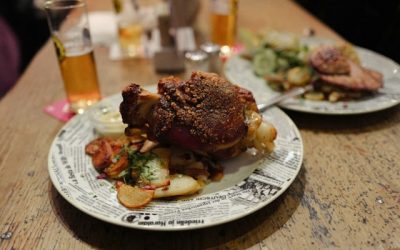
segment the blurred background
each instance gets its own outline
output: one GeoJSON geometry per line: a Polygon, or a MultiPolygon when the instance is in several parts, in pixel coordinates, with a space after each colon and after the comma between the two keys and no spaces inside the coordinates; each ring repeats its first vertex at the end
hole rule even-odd
{"type": "MultiPolygon", "coordinates": [[[[336,0],[297,0],[297,2],[315,16],[334,30],[351,43],[376,51],[400,63],[400,51],[398,47],[400,43],[400,0],[394,0],[379,1],[375,0],[354,0],[350,1],[336,0]]],[[[0,6],[0,98],[9,90],[18,79],[37,52],[49,37],[49,31],[45,15],[42,6],[44,1],[40,0],[13,0],[11,1],[1,1],[0,6]]],[[[241,4],[246,4],[246,1],[239,1],[239,9],[241,4]]]]}
{"type": "Polygon", "coordinates": [[[348,1],[340,0],[297,0],[297,2],[347,40],[352,43],[378,52],[389,57],[397,62],[400,62],[400,52],[399,48],[400,40],[400,0],[387,0],[383,1],[375,0],[352,0],[348,1]]]}
{"type": "Polygon", "coordinates": [[[49,30],[45,14],[41,6],[42,1],[24,0],[14,0],[10,1],[1,1],[0,4],[0,97],[4,95],[12,86],[25,69],[33,57],[41,47],[47,40],[49,36],[49,30]]]}

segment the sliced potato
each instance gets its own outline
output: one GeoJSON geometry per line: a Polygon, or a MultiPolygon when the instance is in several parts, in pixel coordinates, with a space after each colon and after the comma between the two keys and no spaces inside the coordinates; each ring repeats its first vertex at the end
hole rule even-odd
{"type": "Polygon", "coordinates": [[[101,137],[92,141],[86,145],[85,150],[86,154],[92,156],[92,160],[94,167],[98,169],[102,169],[107,167],[111,164],[114,157],[120,153],[122,148],[129,143],[128,142],[125,137],[113,138],[105,137],[101,137]]]}
{"type": "Polygon", "coordinates": [[[308,92],[304,94],[304,98],[308,100],[310,100],[319,101],[324,100],[324,94],[322,92],[310,91],[312,92],[308,92]]]}
{"type": "Polygon", "coordinates": [[[161,162],[161,160],[157,158],[155,158],[146,163],[146,167],[141,169],[140,176],[140,185],[145,186],[143,185],[148,185],[158,187],[162,187],[168,185],[170,180],[169,177],[169,169],[165,167],[164,166],[161,162]]]}
{"type": "Polygon", "coordinates": [[[148,204],[152,199],[154,194],[154,190],[147,190],[139,188],[124,184],[122,184],[117,190],[117,197],[120,203],[126,207],[129,208],[139,208],[144,206],[148,204]]]}
{"type": "Polygon", "coordinates": [[[158,156],[150,160],[146,164],[146,166],[141,168],[140,178],[140,182],[142,186],[148,185],[156,187],[163,187],[169,185],[170,181],[169,174],[169,167],[171,155],[170,149],[164,148],[158,148],[151,151],[158,156]]]}
{"type": "Polygon", "coordinates": [[[123,154],[125,155],[120,155],[119,159],[104,170],[104,174],[105,172],[109,177],[113,178],[117,178],[118,175],[124,170],[128,167],[129,163],[127,154],[123,154]]]}
{"type": "Polygon", "coordinates": [[[154,198],[159,198],[175,196],[182,195],[189,195],[194,193],[200,190],[201,189],[201,185],[193,178],[189,176],[185,175],[181,175],[177,174],[178,175],[171,175],[170,178],[170,185],[166,187],[162,188],[157,188],[154,193],[154,198]]]}
{"type": "Polygon", "coordinates": [[[100,140],[98,145],[98,149],[92,156],[92,162],[95,168],[100,169],[102,169],[106,167],[110,164],[112,163],[113,150],[110,144],[107,140],[100,140]]]}
{"type": "Polygon", "coordinates": [[[287,72],[287,80],[288,80],[290,84],[297,86],[303,86],[310,82],[311,78],[311,74],[309,70],[307,68],[303,67],[294,67],[287,72]]]}
{"type": "Polygon", "coordinates": [[[337,101],[345,96],[345,94],[340,92],[334,91],[330,93],[328,99],[331,102],[337,102],[337,101]]]}

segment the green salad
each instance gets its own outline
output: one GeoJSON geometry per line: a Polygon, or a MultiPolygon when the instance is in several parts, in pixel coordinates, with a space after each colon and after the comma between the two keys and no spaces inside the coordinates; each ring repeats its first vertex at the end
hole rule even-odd
{"type": "Polygon", "coordinates": [[[279,91],[283,91],[294,87],[303,86],[311,82],[315,76],[313,70],[307,61],[309,50],[308,46],[300,44],[298,37],[292,34],[273,31],[268,31],[261,34],[256,34],[246,30],[240,30],[240,37],[245,46],[246,51],[241,57],[251,60],[254,72],[257,75],[264,78],[273,89],[279,91]]]}

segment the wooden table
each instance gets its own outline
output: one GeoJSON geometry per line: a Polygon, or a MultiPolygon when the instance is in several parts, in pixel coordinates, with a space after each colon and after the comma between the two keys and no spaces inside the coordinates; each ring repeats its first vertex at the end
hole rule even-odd
{"type": "MultiPolygon", "coordinates": [[[[0,249],[84,249],[88,248],[173,249],[263,249],[360,248],[394,249],[400,247],[400,106],[376,113],[356,116],[331,117],[288,112],[301,131],[305,149],[304,163],[298,177],[287,191],[277,200],[254,214],[230,223],[200,230],[176,232],[153,232],[128,229],[103,222],[81,212],[63,199],[51,184],[47,171],[47,156],[51,141],[63,124],[42,112],[43,107],[65,96],[52,43],[47,43],[34,59],[15,87],[0,103],[0,165],[2,198],[0,202],[0,249]]],[[[304,28],[311,27],[320,36],[336,39],[340,37],[293,2],[288,0],[247,0],[239,3],[239,25],[256,30],[266,26],[301,34],[304,28]]],[[[121,88],[130,82],[145,84],[156,83],[159,76],[154,73],[151,63],[147,60],[109,61],[107,48],[97,47],[95,51],[102,91],[105,96],[119,92],[121,88]]],[[[89,1],[90,9],[111,9],[110,1],[89,1]]],[[[204,0],[200,20],[208,20],[204,0]]],[[[207,22],[199,22],[199,30],[207,34],[207,22]]]]}

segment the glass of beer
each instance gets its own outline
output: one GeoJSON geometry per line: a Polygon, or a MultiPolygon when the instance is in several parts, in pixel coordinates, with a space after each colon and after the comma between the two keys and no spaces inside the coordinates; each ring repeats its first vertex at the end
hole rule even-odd
{"type": "Polygon", "coordinates": [[[221,46],[225,46],[230,47],[234,46],[235,42],[237,21],[237,10],[238,0],[211,0],[211,38],[212,42],[221,46]]]}
{"type": "Polygon", "coordinates": [[[142,14],[140,10],[137,2],[133,0],[113,0],[114,10],[116,14],[117,25],[118,29],[118,36],[121,50],[125,57],[138,57],[142,56],[143,52],[142,44],[143,26],[141,22],[142,20],[141,16],[142,14]]]}
{"type": "Polygon", "coordinates": [[[87,107],[98,101],[101,97],[99,87],[93,52],[93,48],[90,35],[86,5],[84,0],[49,0],[45,2],[45,7],[52,40],[54,44],[65,88],[71,111],[79,114],[84,112],[87,107]]]}

